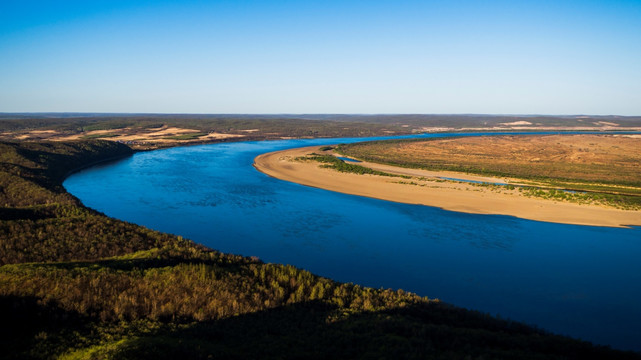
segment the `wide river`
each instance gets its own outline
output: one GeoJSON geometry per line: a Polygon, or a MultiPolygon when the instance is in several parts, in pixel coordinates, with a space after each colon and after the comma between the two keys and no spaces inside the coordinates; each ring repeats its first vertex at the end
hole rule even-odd
{"type": "MultiPolygon", "coordinates": [[[[622,349],[641,350],[641,228],[608,228],[545,223],[504,216],[457,213],[426,206],[403,204],[336,193],[270,178],[251,167],[258,154],[295,147],[362,141],[367,139],[341,138],[227,143],[177,148],[138,153],[123,160],[86,169],[69,177],[63,185],[86,205],[110,216],[161,231],[180,235],[220,251],[258,257],[267,262],[291,264],[329,278],[379,288],[400,288],[457,305],[532,324],[545,329],[622,349]]],[[[453,136],[447,133],[424,137],[453,136]]]]}

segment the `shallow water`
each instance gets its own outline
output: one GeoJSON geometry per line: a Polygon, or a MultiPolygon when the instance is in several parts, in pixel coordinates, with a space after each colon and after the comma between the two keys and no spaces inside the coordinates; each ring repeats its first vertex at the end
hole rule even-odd
{"type": "Polygon", "coordinates": [[[491,182],[472,180],[462,179],[458,178],[446,177],[439,177],[440,179],[454,181],[470,183],[477,184],[497,185],[501,186],[505,186],[510,185],[510,184],[498,182],[491,182]]]}
{"type": "Polygon", "coordinates": [[[317,139],[229,143],[177,148],[141,153],[120,161],[91,168],[75,174],[65,181],[64,186],[86,205],[111,216],[162,231],[181,235],[221,251],[259,257],[264,261],[291,264],[340,281],[353,282],[372,287],[401,288],[461,306],[536,325],[545,329],[624,349],[641,350],[641,308],[638,304],[641,293],[641,228],[623,229],[542,223],[507,216],[463,214],[425,206],[403,204],[336,193],[273,179],[252,168],[253,158],[262,153],[295,147],[353,142],[364,139],[317,139]]]}
{"type": "Polygon", "coordinates": [[[349,162],[360,163],[361,161],[354,159],[346,157],[337,157],[338,159],[349,162]]]}

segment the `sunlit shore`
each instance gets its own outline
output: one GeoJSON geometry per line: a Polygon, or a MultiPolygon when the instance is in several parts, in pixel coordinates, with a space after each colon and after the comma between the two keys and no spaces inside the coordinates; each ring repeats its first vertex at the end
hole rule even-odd
{"type": "Polygon", "coordinates": [[[343,193],[411,204],[433,206],[448,210],[468,213],[508,215],[526,219],[549,222],[570,224],[613,227],[624,227],[628,225],[641,225],[641,211],[623,210],[597,205],[581,204],[528,197],[515,190],[498,190],[466,183],[439,180],[438,177],[453,177],[470,180],[493,182],[501,182],[505,179],[487,178],[449,172],[443,172],[398,168],[393,166],[364,163],[358,164],[393,174],[403,175],[407,177],[395,177],[365,174],[346,173],[321,167],[319,162],[295,160],[311,153],[321,153],[319,146],[278,151],[257,156],[254,162],[256,169],[272,177],[305,185],[343,193]]]}

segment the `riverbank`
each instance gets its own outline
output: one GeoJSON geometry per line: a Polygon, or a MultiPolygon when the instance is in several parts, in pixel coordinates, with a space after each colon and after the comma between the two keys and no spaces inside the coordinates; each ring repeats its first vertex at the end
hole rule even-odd
{"type": "Polygon", "coordinates": [[[580,204],[528,197],[516,189],[494,189],[469,183],[442,180],[441,178],[454,178],[471,181],[519,184],[516,179],[495,178],[469,175],[446,171],[431,171],[403,168],[362,162],[357,165],[400,176],[387,176],[347,173],[321,167],[319,162],[299,159],[313,153],[325,153],[317,146],[279,151],[260,155],[254,160],[254,168],[272,177],[305,185],[343,193],[411,204],[417,204],[437,207],[447,210],[469,213],[507,215],[531,220],[569,224],[612,227],[624,227],[632,225],[641,225],[641,211],[622,210],[598,205],[580,204]]]}

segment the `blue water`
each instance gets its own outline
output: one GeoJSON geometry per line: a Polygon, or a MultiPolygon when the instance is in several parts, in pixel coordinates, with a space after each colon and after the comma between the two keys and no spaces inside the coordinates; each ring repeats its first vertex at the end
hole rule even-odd
{"type": "MultiPolygon", "coordinates": [[[[454,181],[468,183],[477,184],[492,185],[503,186],[507,186],[511,185],[517,188],[529,188],[533,186],[531,186],[510,184],[506,183],[496,182],[489,182],[473,180],[462,179],[458,178],[446,177],[439,177],[439,179],[454,181]]],[[[571,194],[581,193],[584,194],[584,192],[579,192],[571,190],[556,189],[560,191],[571,194]]]]}
{"type": "Polygon", "coordinates": [[[274,179],[252,168],[253,158],[262,153],[288,148],[360,141],[364,139],[316,139],[229,143],[177,148],[141,153],[120,161],[87,169],[68,178],[63,185],[86,205],[111,216],[165,232],[178,234],[222,251],[258,257],[267,262],[291,264],[337,280],[375,287],[400,288],[465,307],[536,325],[548,330],[623,349],[641,350],[641,228],[623,229],[566,225],[530,221],[507,216],[479,215],[450,212],[431,207],[395,203],[331,192],[274,179]]]}
{"type": "Polygon", "coordinates": [[[338,159],[349,162],[360,163],[361,161],[354,159],[353,159],[346,157],[337,157],[338,159]]]}
{"type": "Polygon", "coordinates": [[[506,186],[510,184],[504,183],[494,182],[490,182],[471,180],[461,179],[457,178],[445,177],[440,177],[440,179],[455,181],[471,183],[476,184],[486,184],[495,185],[506,186]]]}

